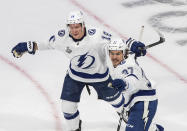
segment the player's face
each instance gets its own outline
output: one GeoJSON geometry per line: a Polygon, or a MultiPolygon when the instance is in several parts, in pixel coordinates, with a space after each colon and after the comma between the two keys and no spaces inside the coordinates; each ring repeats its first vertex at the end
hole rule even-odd
{"type": "MultiPolygon", "coordinates": [[[[82,24],[71,24],[69,25],[70,35],[75,39],[81,39],[84,35],[84,27],[83,29],[82,24]]],[[[83,26],[84,26],[84,25],[83,24],[83,26]]]]}
{"type": "Polygon", "coordinates": [[[109,55],[113,65],[115,67],[120,64],[124,57],[123,55],[123,51],[114,51],[116,50],[112,51],[113,50],[109,51],[109,55]]]}

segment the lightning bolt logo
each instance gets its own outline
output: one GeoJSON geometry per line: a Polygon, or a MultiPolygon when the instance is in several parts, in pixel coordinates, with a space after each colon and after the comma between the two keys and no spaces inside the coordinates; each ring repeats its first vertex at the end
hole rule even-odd
{"type": "Polygon", "coordinates": [[[82,54],[78,60],[79,64],[76,66],[81,67],[83,65],[85,60],[86,60],[88,52],[86,53],[83,55],[82,54]]]}

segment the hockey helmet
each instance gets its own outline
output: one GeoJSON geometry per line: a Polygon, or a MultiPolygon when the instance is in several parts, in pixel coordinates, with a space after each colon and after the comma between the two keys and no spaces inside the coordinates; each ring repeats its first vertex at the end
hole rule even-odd
{"type": "Polygon", "coordinates": [[[113,39],[109,42],[108,47],[109,52],[110,50],[114,50],[118,51],[122,50],[124,55],[125,55],[125,51],[127,48],[127,46],[123,39],[117,38],[118,39],[113,39]]]}
{"type": "Polygon", "coordinates": [[[80,11],[74,11],[70,12],[67,18],[66,24],[68,25],[71,24],[78,24],[79,23],[84,24],[84,22],[83,13],[80,11]]]}

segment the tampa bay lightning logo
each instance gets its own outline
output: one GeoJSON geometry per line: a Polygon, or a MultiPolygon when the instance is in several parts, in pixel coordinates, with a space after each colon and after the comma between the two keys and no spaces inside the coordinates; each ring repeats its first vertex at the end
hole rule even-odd
{"type": "Polygon", "coordinates": [[[71,61],[71,63],[75,63],[76,62],[77,63],[77,67],[84,69],[88,69],[89,68],[93,65],[95,61],[95,57],[90,55],[88,55],[88,52],[86,53],[85,54],[74,57],[71,61]]]}
{"type": "Polygon", "coordinates": [[[63,37],[65,34],[65,30],[62,30],[58,31],[58,36],[63,37]]]}
{"type": "Polygon", "coordinates": [[[89,35],[94,35],[96,31],[96,29],[89,29],[88,32],[89,35]]]}

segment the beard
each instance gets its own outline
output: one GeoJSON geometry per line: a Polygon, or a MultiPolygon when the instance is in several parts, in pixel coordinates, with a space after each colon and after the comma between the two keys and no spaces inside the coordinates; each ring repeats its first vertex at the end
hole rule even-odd
{"type": "Polygon", "coordinates": [[[117,67],[116,66],[121,62],[117,59],[112,59],[113,66],[117,67]]]}

